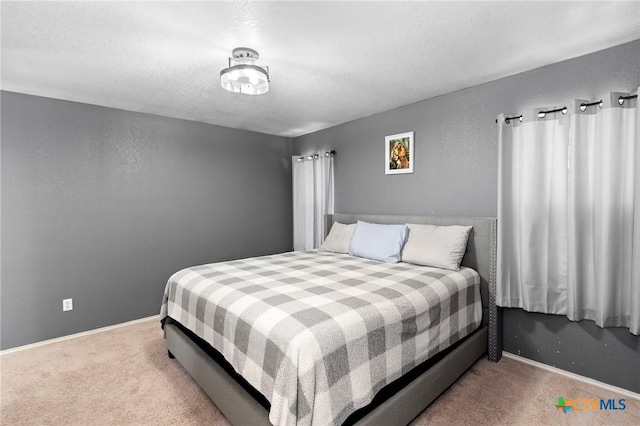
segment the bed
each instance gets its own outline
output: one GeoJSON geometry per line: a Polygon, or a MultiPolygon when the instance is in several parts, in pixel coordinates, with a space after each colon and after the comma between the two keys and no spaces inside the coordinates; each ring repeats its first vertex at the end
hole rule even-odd
{"type": "Polygon", "coordinates": [[[495,278],[496,220],[488,218],[348,215],[335,214],[326,216],[326,230],[335,222],[348,224],[361,220],[380,224],[405,223],[473,226],[460,272],[449,272],[402,263],[390,265],[340,254],[323,252],[295,252],[188,268],[175,274],[167,285],[161,316],[169,354],[180,362],[232,424],[407,424],[487,351],[490,360],[497,361],[501,355],[500,313],[494,302],[495,278]],[[388,308],[390,299],[394,302],[393,309],[388,308]]]}

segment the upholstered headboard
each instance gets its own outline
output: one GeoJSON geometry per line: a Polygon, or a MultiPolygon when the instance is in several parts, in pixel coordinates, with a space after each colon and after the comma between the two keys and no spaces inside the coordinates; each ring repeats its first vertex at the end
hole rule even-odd
{"type": "Polygon", "coordinates": [[[489,325],[489,360],[498,361],[502,352],[502,334],[501,311],[495,304],[497,244],[497,222],[496,218],[474,217],[423,216],[401,216],[357,214],[328,214],[325,218],[325,233],[328,233],[333,223],[338,222],[345,224],[356,223],[359,219],[370,223],[389,224],[402,224],[407,223],[441,225],[457,225],[472,226],[466,252],[462,261],[462,265],[472,268],[478,272],[481,278],[481,291],[484,310],[483,323],[489,325]]]}

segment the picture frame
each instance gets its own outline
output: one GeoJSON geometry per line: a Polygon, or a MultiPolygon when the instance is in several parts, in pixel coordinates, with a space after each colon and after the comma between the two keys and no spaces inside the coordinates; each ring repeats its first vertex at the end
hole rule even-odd
{"type": "Polygon", "coordinates": [[[406,132],[385,137],[385,154],[384,158],[385,164],[385,175],[404,174],[409,174],[414,172],[414,164],[415,160],[414,149],[414,132],[406,132]]]}

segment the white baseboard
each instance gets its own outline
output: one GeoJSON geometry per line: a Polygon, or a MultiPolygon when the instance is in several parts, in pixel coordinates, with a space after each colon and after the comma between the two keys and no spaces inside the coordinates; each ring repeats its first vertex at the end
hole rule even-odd
{"type": "Polygon", "coordinates": [[[507,352],[503,352],[503,356],[527,364],[580,381],[602,388],[608,391],[617,393],[636,400],[640,400],[640,394],[618,387],[611,385],[589,378],[573,373],[554,367],[507,352]]]}
{"type": "Polygon", "coordinates": [[[78,333],[38,342],[0,351],[0,356],[6,354],[25,350],[41,346],[63,341],[89,335],[103,332],[127,326],[149,321],[154,320],[159,322],[159,315],[155,315],[110,326],[102,327],[96,329],[78,333]]]}

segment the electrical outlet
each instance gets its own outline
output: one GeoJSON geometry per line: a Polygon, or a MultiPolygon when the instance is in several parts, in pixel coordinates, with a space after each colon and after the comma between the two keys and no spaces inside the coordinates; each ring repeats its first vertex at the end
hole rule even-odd
{"type": "Polygon", "coordinates": [[[73,310],[73,299],[71,298],[69,299],[64,299],[63,302],[63,311],[68,311],[73,310]]]}

